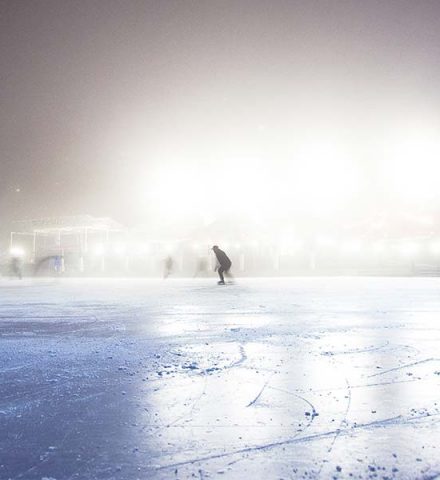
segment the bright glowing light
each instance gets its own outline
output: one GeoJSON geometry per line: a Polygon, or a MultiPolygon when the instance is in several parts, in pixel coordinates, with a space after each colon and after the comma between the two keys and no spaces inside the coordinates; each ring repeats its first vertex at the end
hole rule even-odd
{"type": "Polygon", "coordinates": [[[360,177],[356,164],[346,150],[344,140],[330,137],[322,132],[317,132],[314,136],[305,140],[301,145],[297,145],[292,153],[292,161],[272,161],[256,158],[226,158],[219,160],[220,165],[200,164],[184,169],[176,163],[171,167],[150,172],[146,182],[144,202],[146,208],[155,218],[163,223],[174,223],[196,217],[206,224],[231,215],[260,220],[283,215],[287,210],[308,213],[319,216],[325,216],[346,204],[359,189],[360,177]]]}
{"type": "Polygon", "coordinates": [[[323,236],[318,236],[315,240],[315,242],[317,246],[322,248],[331,247],[335,245],[336,244],[336,240],[333,238],[329,236],[321,235],[323,236]]]}
{"type": "Polygon", "coordinates": [[[361,253],[362,247],[362,242],[359,240],[354,239],[352,240],[348,240],[344,242],[341,246],[341,252],[344,254],[348,254],[348,255],[361,253]]]}
{"type": "Polygon", "coordinates": [[[438,182],[440,171],[440,137],[439,132],[432,128],[411,125],[396,134],[394,139],[389,140],[386,154],[385,169],[391,190],[401,197],[417,201],[428,200],[439,195],[438,182]]]}
{"type": "Polygon", "coordinates": [[[290,246],[289,250],[292,252],[296,252],[300,250],[303,247],[304,243],[303,241],[299,240],[294,240],[290,246]]]}
{"type": "Polygon", "coordinates": [[[161,170],[153,172],[151,184],[144,199],[147,208],[162,222],[172,222],[183,219],[189,215],[199,214],[204,219],[209,217],[209,207],[206,203],[210,196],[206,190],[205,181],[202,174],[196,171],[192,172],[176,168],[177,169],[161,170]]]}
{"type": "Polygon", "coordinates": [[[407,257],[413,257],[417,255],[420,251],[420,245],[415,242],[409,241],[401,244],[399,249],[401,254],[407,257]]]}
{"type": "Polygon", "coordinates": [[[360,182],[360,178],[354,163],[351,159],[344,142],[335,135],[331,136],[323,132],[315,132],[312,138],[307,140],[299,146],[297,154],[300,162],[291,173],[290,180],[295,178],[295,200],[301,205],[303,210],[318,214],[327,214],[341,206],[357,192],[360,182]]]}
{"type": "Polygon", "coordinates": [[[137,245],[136,246],[135,250],[141,255],[145,255],[149,253],[151,250],[150,244],[142,243],[137,245]]]}
{"type": "Polygon", "coordinates": [[[282,254],[288,255],[292,255],[296,253],[302,248],[304,244],[302,240],[296,238],[292,238],[292,237],[288,235],[283,237],[282,237],[279,243],[279,248],[282,254]]]}
{"type": "Polygon", "coordinates": [[[14,257],[23,257],[25,254],[25,252],[23,248],[18,246],[15,246],[10,248],[10,255],[14,257]]]}
{"type": "Polygon", "coordinates": [[[127,249],[126,245],[122,244],[116,244],[114,245],[113,246],[113,252],[117,255],[123,255],[125,254],[127,249]]]}
{"type": "Polygon", "coordinates": [[[101,256],[105,254],[105,246],[102,244],[96,244],[93,250],[94,254],[98,256],[101,256]]]}

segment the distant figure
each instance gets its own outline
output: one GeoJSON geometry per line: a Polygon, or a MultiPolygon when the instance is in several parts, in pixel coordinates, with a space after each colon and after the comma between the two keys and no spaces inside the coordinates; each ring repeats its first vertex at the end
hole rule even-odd
{"type": "Polygon", "coordinates": [[[194,277],[198,277],[199,275],[206,276],[208,275],[208,262],[206,258],[204,257],[199,257],[197,261],[196,270],[194,276],[194,277]]]}
{"type": "Polygon", "coordinates": [[[169,256],[165,258],[164,265],[164,279],[168,278],[168,276],[172,273],[174,265],[174,262],[171,256],[169,256]]]}
{"type": "Polygon", "coordinates": [[[63,268],[63,259],[62,255],[57,255],[53,257],[53,265],[55,273],[57,276],[61,275],[63,268]]]}
{"type": "Polygon", "coordinates": [[[35,264],[34,269],[34,276],[41,274],[43,271],[43,274],[49,274],[53,271],[58,275],[62,273],[63,257],[60,255],[51,255],[40,258],[35,264]]]}
{"type": "Polygon", "coordinates": [[[21,280],[22,278],[22,270],[21,261],[19,257],[14,255],[11,259],[10,268],[10,273],[11,277],[16,277],[21,280]]]}
{"type": "Polygon", "coordinates": [[[231,260],[229,258],[224,251],[222,251],[216,244],[212,248],[216,256],[217,262],[215,269],[217,271],[220,278],[219,285],[225,285],[224,277],[224,273],[229,276],[231,276],[229,272],[232,264],[231,260]]]}

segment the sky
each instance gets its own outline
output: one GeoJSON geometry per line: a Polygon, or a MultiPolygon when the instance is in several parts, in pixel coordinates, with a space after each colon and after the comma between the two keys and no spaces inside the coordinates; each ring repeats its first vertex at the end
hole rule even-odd
{"type": "Polygon", "coordinates": [[[237,209],[245,196],[260,209],[265,203],[278,210],[288,203],[307,205],[307,211],[314,211],[336,199],[340,210],[349,203],[361,212],[418,202],[440,206],[435,176],[440,150],[440,3],[436,0],[301,1],[83,0],[0,0],[0,218],[3,226],[12,220],[62,215],[88,214],[112,217],[128,226],[147,221],[152,210],[163,214],[159,207],[166,204],[166,211],[184,215],[182,205],[196,210],[198,203],[215,212],[224,204],[237,209]],[[277,197],[277,201],[268,203],[267,198],[277,197]]]}

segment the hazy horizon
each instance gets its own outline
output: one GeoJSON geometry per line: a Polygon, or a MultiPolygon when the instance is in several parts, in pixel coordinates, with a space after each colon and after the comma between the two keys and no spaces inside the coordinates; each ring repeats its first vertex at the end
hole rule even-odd
{"type": "Polygon", "coordinates": [[[435,177],[440,149],[440,63],[440,3],[436,1],[289,1],[83,1],[42,1],[0,0],[0,94],[1,116],[0,215],[3,223],[24,218],[82,214],[110,216],[125,224],[145,223],[157,206],[156,215],[164,215],[163,205],[183,216],[202,206],[214,216],[239,211],[246,215],[250,204],[260,210],[269,203],[274,212],[300,202],[303,215],[330,208],[335,216],[348,207],[352,216],[410,207],[422,211],[440,206],[435,177]]]}

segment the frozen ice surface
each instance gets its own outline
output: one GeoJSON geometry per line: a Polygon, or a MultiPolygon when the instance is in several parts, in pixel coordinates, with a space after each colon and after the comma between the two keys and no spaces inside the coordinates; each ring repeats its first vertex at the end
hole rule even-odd
{"type": "Polygon", "coordinates": [[[217,286],[215,278],[199,280],[124,280],[0,281],[0,479],[210,479],[257,480],[309,478],[336,479],[362,478],[397,479],[440,479],[440,279],[355,278],[246,279],[229,286],[217,286]]]}

